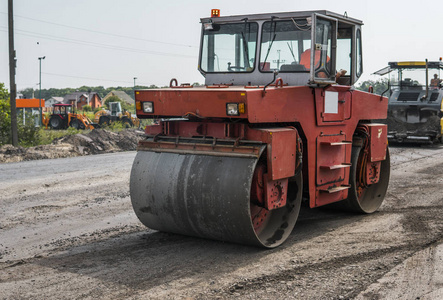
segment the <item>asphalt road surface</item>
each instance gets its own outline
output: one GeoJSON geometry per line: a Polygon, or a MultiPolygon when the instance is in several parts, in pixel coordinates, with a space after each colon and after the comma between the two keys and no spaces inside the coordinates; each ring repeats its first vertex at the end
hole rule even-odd
{"type": "Polygon", "coordinates": [[[0,164],[0,299],[216,299],[443,299],[443,159],[443,147],[391,148],[391,181],[386,199],[380,210],[372,215],[359,215],[321,209],[303,208],[295,229],[285,244],[276,249],[269,250],[157,232],[146,228],[140,224],[132,210],[129,194],[129,172],[136,152],[131,152],[4,164],[0,164]]]}

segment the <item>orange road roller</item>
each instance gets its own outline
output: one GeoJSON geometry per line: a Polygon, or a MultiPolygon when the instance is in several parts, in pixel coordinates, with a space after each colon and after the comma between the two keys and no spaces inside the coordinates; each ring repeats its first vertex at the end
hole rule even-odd
{"type": "Polygon", "coordinates": [[[205,78],[205,86],[180,85],[176,79],[171,80],[169,88],[136,90],[136,108],[138,118],[154,119],[153,124],[146,127],[144,139],[139,142],[130,177],[130,194],[135,213],[142,223],[152,229],[167,232],[270,248],[277,247],[289,237],[296,223],[302,201],[306,201],[311,208],[332,204],[361,213],[374,213],[382,203],[388,187],[390,167],[387,139],[387,125],[376,122],[387,118],[388,99],[372,93],[354,90],[353,85],[363,73],[361,21],[328,11],[310,11],[231,16],[221,16],[220,10],[213,10],[210,17],[201,19],[201,38],[198,69],[205,78]]]}

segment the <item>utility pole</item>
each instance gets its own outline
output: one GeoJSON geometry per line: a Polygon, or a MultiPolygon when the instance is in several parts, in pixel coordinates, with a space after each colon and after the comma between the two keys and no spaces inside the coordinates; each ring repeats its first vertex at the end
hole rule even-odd
{"type": "Polygon", "coordinates": [[[39,114],[40,116],[39,125],[42,126],[42,114],[41,97],[41,63],[42,59],[45,59],[45,56],[41,57],[38,57],[39,63],[39,114]]]}
{"type": "Polygon", "coordinates": [[[10,96],[11,118],[11,127],[12,141],[12,145],[16,147],[18,146],[18,138],[17,121],[16,98],[17,91],[16,90],[15,76],[16,68],[16,57],[14,47],[14,40],[13,17],[13,0],[8,0],[8,11],[9,45],[9,55],[10,77],[10,96]]]}
{"type": "Polygon", "coordinates": [[[136,115],[136,108],[135,93],[136,81],[137,77],[132,78],[134,79],[134,111],[136,115]]]}

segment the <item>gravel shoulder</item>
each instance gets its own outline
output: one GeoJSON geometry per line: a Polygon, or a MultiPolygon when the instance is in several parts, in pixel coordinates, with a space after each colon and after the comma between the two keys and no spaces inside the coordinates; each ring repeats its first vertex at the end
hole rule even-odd
{"type": "Polygon", "coordinates": [[[302,208],[301,215],[294,231],[285,244],[277,249],[267,250],[152,231],[141,225],[132,211],[129,194],[129,174],[135,151],[127,152],[0,164],[0,281],[1,299],[88,299],[95,298],[138,299],[142,298],[157,299],[238,299],[418,299],[439,299],[442,292],[442,282],[443,202],[439,192],[443,187],[443,147],[391,148],[391,180],[387,197],[379,212],[371,215],[359,215],[323,209],[302,208]]]}

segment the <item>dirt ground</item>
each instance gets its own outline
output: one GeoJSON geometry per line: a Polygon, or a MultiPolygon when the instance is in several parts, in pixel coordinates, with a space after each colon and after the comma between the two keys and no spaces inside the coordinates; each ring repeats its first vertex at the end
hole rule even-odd
{"type": "Polygon", "coordinates": [[[0,299],[256,299],[443,299],[443,195],[443,146],[409,148],[401,147],[391,148],[391,179],[388,194],[379,212],[369,215],[360,215],[328,210],[303,208],[295,229],[285,244],[276,249],[269,250],[157,232],[143,227],[132,211],[129,194],[129,174],[135,151],[0,164],[0,299]]]}
{"type": "Polygon", "coordinates": [[[11,145],[5,145],[0,147],[0,163],[25,161],[41,159],[60,158],[94,154],[136,150],[137,143],[143,135],[143,131],[135,129],[126,129],[117,133],[102,129],[95,129],[87,133],[71,135],[54,140],[52,144],[27,148],[19,147],[14,147],[11,145]]]}

